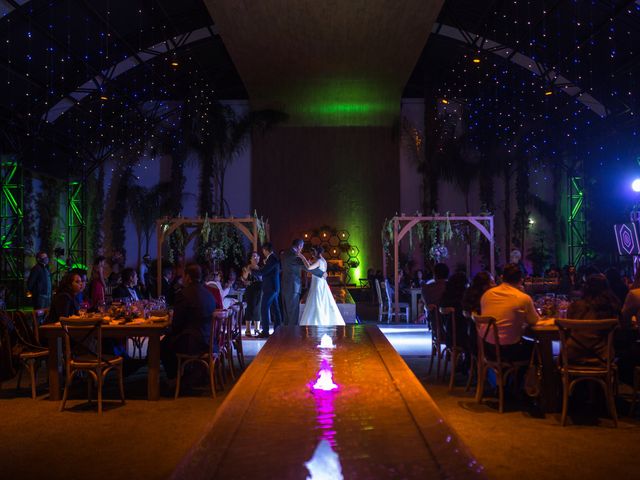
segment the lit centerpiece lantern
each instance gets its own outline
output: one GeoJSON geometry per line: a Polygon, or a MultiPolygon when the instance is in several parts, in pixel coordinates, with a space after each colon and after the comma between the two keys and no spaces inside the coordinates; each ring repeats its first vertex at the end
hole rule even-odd
{"type": "Polygon", "coordinates": [[[328,349],[333,349],[337,347],[333,344],[332,338],[329,335],[325,334],[321,337],[321,341],[317,348],[328,349]]]}

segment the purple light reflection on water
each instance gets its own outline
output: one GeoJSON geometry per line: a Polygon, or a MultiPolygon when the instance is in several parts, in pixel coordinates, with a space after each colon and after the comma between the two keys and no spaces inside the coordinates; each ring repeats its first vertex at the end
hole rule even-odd
{"type": "Polygon", "coordinates": [[[312,458],[305,464],[310,474],[306,480],[343,480],[340,458],[336,451],[337,443],[336,437],[337,433],[334,427],[334,422],[336,415],[334,403],[335,397],[338,393],[338,385],[333,382],[332,357],[331,353],[325,351],[320,356],[320,368],[315,384],[310,384],[316,407],[316,428],[319,433],[318,443],[312,458]]]}

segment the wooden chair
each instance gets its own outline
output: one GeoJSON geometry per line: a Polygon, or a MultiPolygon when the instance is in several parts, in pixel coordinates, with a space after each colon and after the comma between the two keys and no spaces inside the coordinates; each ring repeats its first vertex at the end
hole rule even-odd
{"type": "Polygon", "coordinates": [[[473,312],[472,317],[475,323],[478,337],[478,376],[476,392],[476,402],[481,403],[484,393],[484,385],[486,378],[487,370],[490,369],[495,372],[499,395],[499,412],[503,414],[504,408],[504,388],[509,375],[516,374],[519,368],[526,367],[529,363],[529,359],[514,361],[502,357],[497,325],[495,317],[478,315],[473,312]],[[490,331],[495,341],[493,345],[494,351],[494,359],[491,359],[486,355],[485,344],[488,345],[487,338],[490,331]]]}
{"type": "Polygon", "coordinates": [[[245,366],[242,338],[242,329],[244,322],[244,316],[246,307],[246,303],[242,302],[233,307],[238,311],[232,327],[232,341],[233,349],[235,350],[240,370],[244,370],[245,366]]]}
{"type": "Polygon", "coordinates": [[[569,398],[575,386],[580,382],[589,381],[599,384],[603,389],[610,414],[617,428],[617,415],[614,394],[616,380],[614,360],[613,341],[614,331],[618,325],[618,318],[593,320],[571,319],[556,319],[555,323],[559,329],[561,347],[560,358],[560,370],[563,387],[563,401],[561,421],[561,425],[565,427],[567,414],[569,398]],[[580,363],[569,356],[568,342],[571,342],[572,348],[581,350],[580,363]],[[598,352],[598,346],[606,345],[604,356],[598,352]]]}
{"type": "Polygon", "coordinates": [[[444,344],[443,340],[444,338],[437,305],[433,304],[429,304],[427,307],[427,311],[428,321],[430,325],[432,347],[431,348],[431,355],[428,373],[428,375],[431,375],[434,359],[437,358],[436,371],[436,380],[438,380],[440,375],[440,366],[443,353],[442,348],[444,344]]]}
{"type": "Polygon", "coordinates": [[[236,379],[233,357],[233,348],[234,324],[237,317],[237,313],[236,309],[231,308],[226,310],[227,314],[221,326],[220,333],[218,338],[220,367],[223,379],[223,381],[226,381],[226,365],[228,362],[229,373],[232,380],[236,379]]]}
{"type": "MultiPolygon", "coordinates": [[[[382,297],[386,306],[387,323],[391,323],[391,318],[396,316],[395,309],[394,295],[391,292],[391,287],[387,279],[384,282],[384,288],[382,293],[382,297]]],[[[410,313],[409,312],[410,308],[408,303],[404,302],[399,302],[398,305],[399,309],[398,316],[400,317],[404,317],[407,323],[409,322],[410,313]]]]}
{"type": "Polygon", "coordinates": [[[216,399],[216,386],[215,379],[216,367],[218,367],[220,356],[219,347],[219,340],[221,337],[221,331],[224,323],[229,315],[228,311],[220,309],[215,311],[212,316],[211,323],[211,330],[208,350],[197,354],[177,354],[178,363],[176,387],[175,392],[175,400],[179,397],[181,382],[181,378],[187,365],[194,363],[198,363],[206,367],[209,374],[210,387],[213,399],[216,399]]]}
{"type": "Polygon", "coordinates": [[[34,309],[32,312],[32,317],[35,335],[38,342],[40,342],[39,331],[39,326],[45,323],[48,317],[50,309],[48,308],[44,308],[42,309],[34,309]]]}
{"type": "Polygon", "coordinates": [[[635,410],[636,405],[638,398],[639,393],[640,395],[640,366],[635,366],[633,376],[633,394],[632,401],[629,412],[629,416],[632,416],[635,410]]]}
{"type": "Polygon", "coordinates": [[[21,311],[16,311],[13,315],[13,321],[20,351],[19,356],[20,366],[16,386],[16,390],[20,389],[23,370],[26,369],[29,373],[31,385],[31,393],[32,399],[36,399],[37,395],[37,371],[41,362],[46,361],[48,357],[49,350],[41,345],[39,341],[38,324],[38,317],[34,314],[29,315],[21,311]]]}
{"type": "Polygon", "coordinates": [[[92,396],[91,392],[92,380],[97,383],[98,413],[103,414],[102,391],[105,377],[109,372],[114,371],[118,372],[118,377],[121,402],[125,403],[123,379],[123,357],[102,353],[102,319],[73,319],[61,317],[60,322],[64,332],[65,364],[66,376],[63,397],[60,407],[60,411],[64,410],[74,376],[79,372],[85,372],[87,376],[88,400],[91,404],[92,396]]]}
{"type": "Polygon", "coordinates": [[[469,333],[469,352],[470,360],[467,384],[465,387],[465,392],[469,391],[475,372],[476,380],[478,377],[478,353],[477,334],[474,322],[473,321],[471,312],[463,310],[462,314],[466,321],[465,327],[469,333]]]}
{"type": "Polygon", "coordinates": [[[443,351],[444,358],[443,379],[446,374],[448,365],[450,360],[451,368],[449,383],[449,391],[453,390],[455,376],[456,366],[461,355],[468,355],[468,349],[463,346],[457,344],[458,337],[457,333],[461,325],[457,325],[457,320],[454,307],[440,307],[438,311],[442,330],[442,339],[445,343],[445,347],[443,351]],[[450,330],[451,336],[451,340],[450,345],[447,341],[445,332],[450,330]]]}

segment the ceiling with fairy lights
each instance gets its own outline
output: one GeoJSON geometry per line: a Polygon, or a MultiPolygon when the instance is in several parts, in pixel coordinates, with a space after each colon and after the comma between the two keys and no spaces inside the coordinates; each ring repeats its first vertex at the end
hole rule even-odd
{"type": "MultiPolygon", "coordinates": [[[[137,152],[151,125],[169,122],[188,96],[205,92],[216,99],[245,99],[248,94],[203,0],[0,0],[0,154],[21,154],[27,166],[44,170],[47,164],[56,165],[51,171],[62,172],[58,165],[82,165],[87,169],[131,144],[137,152]]],[[[640,1],[446,0],[403,92],[404,97],[422,98],[437,111],[454,109],[469,144],[481,151],[521,152],[543,162],[566,161],[579,156],[600,161],[599,152],[613,144],[637,144],[640,85],[640,1]]]]}

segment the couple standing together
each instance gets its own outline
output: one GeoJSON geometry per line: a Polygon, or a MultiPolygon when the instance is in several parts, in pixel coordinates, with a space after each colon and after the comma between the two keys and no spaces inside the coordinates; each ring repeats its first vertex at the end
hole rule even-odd
{"type": "Polygon", "coordinates": [[[281,295],[283,308],[282,317],[284,325],[297,325],[300,317],[299,325],[333,326],[345,324],[326,280],[327,263],[322,255],[323,251],[322,247],[313,247],[312,251],[315,256],[311,265],[301,253],[304,243],[301,239],[297,239],[292,242],[291,248],[284,253],[281,263],[273,252],[270,244],[265,244],[262,249],[265,256],[265,263],[258,273],[262,275],[263,281],[262,289],[263,297],[261,308],[261,337],[268,337],[270,314],[274,310],[274,328],[280,325],[280,313],[277,299],[279,291],[281,295]],[[312,274],[311,284],[307,296],[303,313],[300,318],[301,279],[303,270],[312,274]],[[280,289],[280,270],[282,270],[282,284],[280,289]]]}

